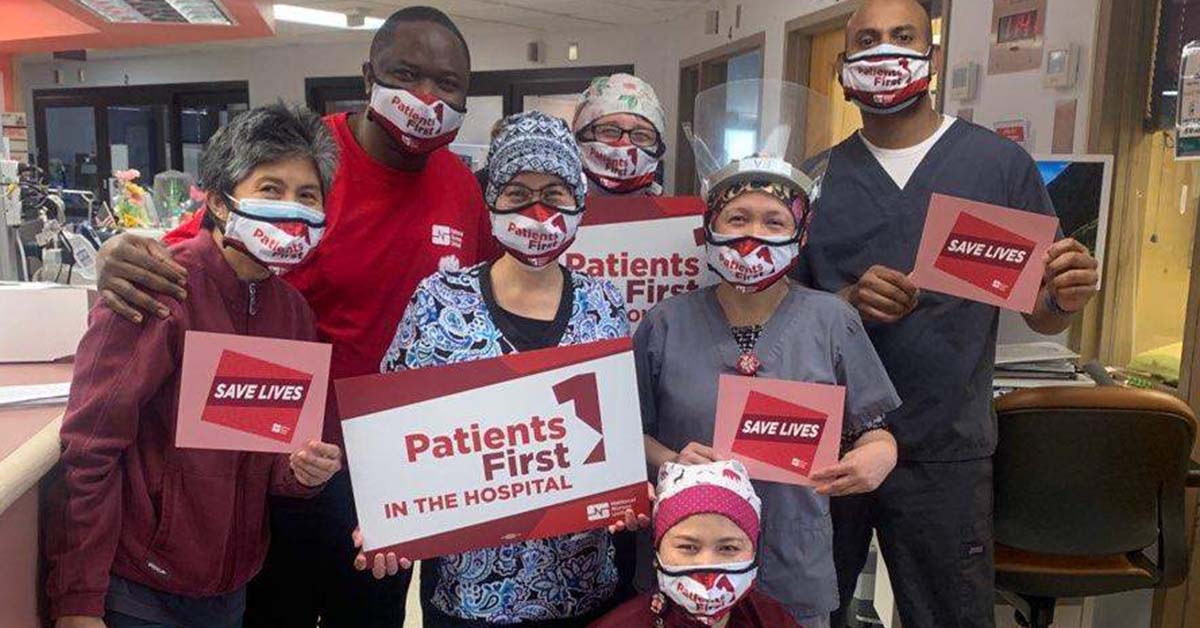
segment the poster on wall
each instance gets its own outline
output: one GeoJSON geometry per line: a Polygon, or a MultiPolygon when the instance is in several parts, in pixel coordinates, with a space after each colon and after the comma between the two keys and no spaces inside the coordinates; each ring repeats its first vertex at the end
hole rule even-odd
{"type": "Polygon", "coordinates": [[[1180,64],[1176,124],[1175,160],[1200,160],[1200,42],[1192,41],[1183,48],[1180,64]]]}
{"type": "Polygon", "coordinates": [[[1046,12],[1046,0],[993,0],[993,8],[990,33],[990,50],[988,62],[988,75],[995,75],[1041,69],[1046,12]]]}
{"type": "Polygon", "coordinates": [[[644,197],[588,197],[588,206],[577,238],[562,260],[569,269],[611,281],[625,297],[628,319],[634,329],[649,310],[665,299],[715,282],[715,278],[708,269],[704,257],[703,214],[706,206],[700,197],[644,197]]]}

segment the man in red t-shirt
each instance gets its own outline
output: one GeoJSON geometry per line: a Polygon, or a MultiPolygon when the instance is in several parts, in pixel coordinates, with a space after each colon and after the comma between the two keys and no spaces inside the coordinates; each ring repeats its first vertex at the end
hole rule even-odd
{"type": "MultiPolygon", "coordinates": [[[[442,12],[426,7],[411,7],[394,13],[377,32],[362,71],[371,100],[365,111],[326,117],[340,148],[340,164],[326,202],[327,228],[320,248],[307,263],[283,276],[302,293],[316,314],[320,339],[333,344],[332,379],[375,373],[418,281],[440,269],[465,267],[495,256],[489,218],[477,181],[460,159],[444,147],[453,140],[465,110],[470,64],[468,46],[453,22],[442,12]]],[[[248,591],[246,626],[314,626],[319,615],[323,627],[401,626],[403,622],[408,576],[378,581],[354,570],[351,534],[356,524],[348,474],[339,472],[319,497],[308,501],[277,499],[271,505],[272,542],[265,566],[248,591]]],[[[99,254],[101,295],[113,310],[139,323],[145,315],[170,316],[150,293],[166,293],[185,300],[186,273],[158,242],[124,233],[104,245],[99,254]]],[[[331,393],[324,440],[341,444],[341,431],[331,393]]],[[[188,237],[204,219],[200,217],[168,235],[167,242],[188,237]]]]}

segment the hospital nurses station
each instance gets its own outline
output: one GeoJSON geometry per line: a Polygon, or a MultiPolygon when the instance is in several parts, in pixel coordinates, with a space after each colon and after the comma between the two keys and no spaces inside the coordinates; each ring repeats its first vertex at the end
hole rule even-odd
{"type": "Polygon", "coordinates": [[[286,0],[0,0],[0,628],[541,626],[1200,628],[1200,249],[1200,0],[286,0]]]}

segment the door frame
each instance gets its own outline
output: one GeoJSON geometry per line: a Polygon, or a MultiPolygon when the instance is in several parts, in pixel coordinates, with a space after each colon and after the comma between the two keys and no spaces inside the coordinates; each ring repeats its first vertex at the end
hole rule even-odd
{"type": "Polygon", "coordinates": [[[694,107],[694,96],[719,83],[709,80],[706,70],[735,57],[757,50],[761,52],[759,74],[763,74],[765,64],[766,42],[766,31],[761,31],[681,60],[679,66],[678,99],[678,114],[676,118],[676,136],[679,140],[676,152],[674,185],[675,193],[681,195],[698,193],[698,183],[694,161],[689,147],[684,145],[686,141],[682,128],[683,123],[691,120],[694,107]],[[689,99],[688,76],[692,72],[697,73],[695,93],[689,99]]]}
{"type": "Polygon", "coordinates": [[[38,89],[33,90],[33,107],[36,162],[43,171],[48,171],[48,140],[46,120],[46,109],[62,107],[93,107],[96,139],[96,164],[101,188],[111,172],[111,151],[109,144],[107,115],[108,107],[124,105],[164,105],[166,110],[158,109],[156,122],[170,144],[169,161],[167,149],[163,142],[154,142],[155,159],[165,167],[181,170],[183,166],[180,117],[183,107],[205,104],[218,104],[249,103],[249,85],[247,81],[206,82],[98,87],[38,89]]]}

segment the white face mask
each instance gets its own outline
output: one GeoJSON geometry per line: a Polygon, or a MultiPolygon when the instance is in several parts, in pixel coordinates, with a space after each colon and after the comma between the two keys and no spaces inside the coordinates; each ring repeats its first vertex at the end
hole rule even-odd
{"type": "Polygon", "coordinates": [[[893,44],[882,44],[875,47],[847,57],[843,64],[840,78],[846,99],[851,100],[863,111],[876,114],[891,114],[906,109],[924,95],[930,88],[931,51],[923,54],[893,44]]]}
{"type": "Polygon", "coordinates": [[[642,189],[654,183],[659,160],[636,146],[612,146],[600,141],[589,141],[580,143],[581,154],[585,172],[602,188],[612,193],[627,193],[642,189]]]}
{"type": "Polygon", "coordinates": [[[719,565],[691,567],[676,569],[663,565],[659,559],[656,567],[659,590],[699,622],[706,625],[712,625],[730,613],[735,604],[744,597],[751,588],[756,578],[758,569],[755,560],[719,565]]]}
{"type": "Polygon", "coordinates": [[[304,262],[319,243],[326,224],[324,214],[299,203],[287,201],[253,198],[231,199],[231,208],[223,231],[225,244],[243,252],[276,274],[282,274],[304,262]]]}
{"type": "Polygon", "coordinates": [[[573,242],[582,219],[583,210],[566,212],[537,203],[519,210],[502,212],[491,211],[492,233],[502,247],[520,261],[538,269],[556,260],[573,242]]]}
{"type": "Polygon", "coordinates": [[[382,124],[389,134],[406,149],[415,154],[426,154],[453,142],[465,118],[465,110],[459,110],[432,95],[421,96],[399,88],[390,88],[374,83],[371,90],[370,111],[374,120],[382,124]]]}
{"type": "Polygon", "coordinates": [[[709,267],[725,281],[742,292],[758,292],[767,288],[786,275],[799,255],[799,243],[796,236],[784,236],[771,238],[717,234],[710,231],[707,235],[706,254],[709,267]]]}

